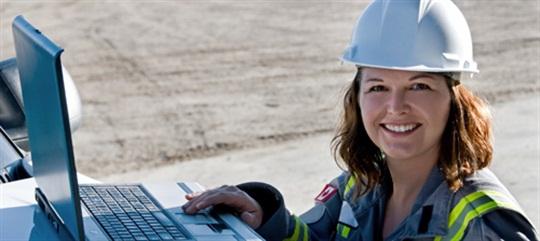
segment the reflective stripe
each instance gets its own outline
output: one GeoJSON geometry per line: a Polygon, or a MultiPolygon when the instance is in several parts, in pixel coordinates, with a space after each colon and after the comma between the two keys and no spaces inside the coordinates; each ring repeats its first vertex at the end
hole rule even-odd
{"type": "MultiPolygon", "coordinates": [[[[349,226],[339,223],[338,222],[337,229],[337,233],[339,233],[341,237],[346,238],[349,236],[351,229],[349,226]]],[[[345,198],[351,191],[356,181],[354,177],[352,175],[348,178],[343,195],[344,200],[345,198]]]]}
{"type": "Polygon", "coordinates": [[[342,230],[341,232],[341,236],[344,238],[348,238],[350,231],[351,230],[350,227],[344,225],[342,230]]]}
{"type": "Polygon", "coordinates": [[[293,233],[292,236],[285,239],[282,241],[298,241],[302,240],[303,241],[307,241],[309,240],[308,227],[299,217],[293,216],[293,217],[295,220],[295,228],[293,233]],[[300,234],[302,234],[302,239],[300,239],[300,234]]]}
{"type": "Polygon", "coordinates": [[[304,231],[303,234],[303,241],[307,241],[309,240],[308,235],[308,228],[306,224],[304,222],[303,224],[304,231]]]}
{"type": "Polygon", "coordinates": [[[344,193],[344,197],[350,192],[352,187],[353,187],[355,183],[355,180],[354,176],[351,175],[349,178],[345,187],[344,193]]]}
{"type": "Polygon", "coordinates": [[[301,221],[295,216],[294,215],[295,223],[295,228],[292,236],[290,237],[285,239],[284,241],[298,241],[299,239],[300,232],[301,226],[301,221]]]}
{"type": "Polygon", "coordinates": [[[473,202],[479,198],[485,196],[485,194],[481,192],[477,192],[470,194],[461,199],[458,203],[452,210],[449,216],[448,228],[449,227],[451,227],[459,216],[461,215],[466,206],[472,202],[473,202]]]}
{"type": "Polygon", "coordinates": [[[462,198],[449,214],[448,231],[446,237],[436,236],[434,241],[448,240],[453,241],[462,240],[465,231],[471,220],[497,208],[503,207],[514,210],[520,210],[520,208],[516,207],[513,203],[509,202],[494,200],[491,196],[498,197],[505,199],[508,198],[503,194],[498,192],[485,190],[487,191],[478,191],[470,194],[462,198]]]}
{"type": "Polygon", "coordinates": [[[348,226],[340,223],[338,223],[336,230],[339,235],[343,238],[348,238],[349,235],[351,230],[351,227],[348,226]]]}
{"type": "Polygon", "coordinates": [[[484,190],[480,191],[483,192],[490,195],[490,196],[499,197],[506,201],[494,200],[503,207],[516,211],[521,212],[519,213],[524,213],[524,211],[519,206],[514,203],[515,202],[511,200],[510,201],[508,196],[502,193],[495,191],[488,190],[484,190]]]}
{"type": "Polygon", "coordinates": [[[468,225],[471,220],[477,217],[494,209],[497,208],[497,203],[492,201],[482,205],[469,212],[468,212],[458,230],[454,232],[454,234],[452,238],[451,237],[451,241],[455,241],[459,240],[463,237],[465,229],[468,225]]]}

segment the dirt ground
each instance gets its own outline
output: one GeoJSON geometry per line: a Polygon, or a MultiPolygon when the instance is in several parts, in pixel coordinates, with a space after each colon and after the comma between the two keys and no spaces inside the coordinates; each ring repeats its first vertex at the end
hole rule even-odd
{"type": "MultiPolygon", "coordinates": [[[[38,1],[0,0],[0,59],[14,56],[10,24],[14,16],[21,14],[66,49],[62,60],[75,81],[83,101],[83,125],[74,135],[78,170],[92,176],[101,176],[153,167],[190,159],[216,155],[227,151],[264,146],[332,131],[338,115],[343,88],[354,75],[354,67],[340,63],[338,58],[347,44],[355,20],[368,1],[322,1],[318,0],[274,1],[38,1]]],[[[492,102],[506,101],[522,95],[535,95],[539,94],[540,16],[539,1],[530,0],[516,1],[488,0],[467,1],[456,1],[468,19],[473,35],[476,58],[481,70],[477,80],[465,83],[492,102]]]]}
{"type": "MultiPolygon", "coordinates": [[[[161,184],[182,181],[195,181],[209,188],[218,187],[224,184],[235,184],[253,181],[259,181],[272,184],[283,194],[287,208],[294,213],[299,214],[304,212],[313,206],[313,199],[321,190],[323,186],[342,172],[332,160],[330,148],[331,133],[323,133],[298,140],[287,141],[274,145],[229,152],[216,156],[164,165],[151,170],[134,171],[100,178],[100,181],[110,183],[140,182],[161,184]]],[[[491,106],[494,119],[494,154],[492,164],[490,168],[517,199],[525,212],[536,227],[540,226],[540,162],[540,127],[539,123],[540,113],[540,96],[523,96],[510,101],[500,102],[491,106]],[[519,119],[513,118],[520,115],[519,119]]]]}
{"type": "MultiPolygon", "coordinates": [[[[78,171],[105,181],[158,180],[176,180],[176,176],[187,176],[210,186],[256,179],[273,183],[283,190],[293,211],[301,212],[306,209],[319,188],[339,171],[332,162],[327,148],[339,113],[342,90],[354,76],[354,67],[341,63],[338,59],[348,42],[355,20],[369,1],[278,0],[160,1],[44,0],[36,1],[0,0],[0,59],[14,57],[14,50],[10,23],[15,16],[21,14],[64,48],[63,62],[73,77],[82,97],[83,109],[83,124],[73,137],[78,171]],[[290,162],[309,158],[308,162],[290,162]],[[228,170],[221,173],[216,167],[228,170]]],[[[494,170],[522,203],[537,226],[540,220],[539,193],[540,107],[540,0],[457,0],[457,4],[467,17],[473,35],[475,56],[481,71],[477,78],[465,84],[490,101],[500,111],[496,121],[496,161],[494,170]],[[523,108],[516,108],[516,104],[525,99],[523,108]]]]}

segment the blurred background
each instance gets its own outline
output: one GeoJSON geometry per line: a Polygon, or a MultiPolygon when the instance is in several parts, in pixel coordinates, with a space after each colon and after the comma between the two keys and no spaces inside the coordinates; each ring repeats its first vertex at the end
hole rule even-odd
{"type": "MultiPolygon", "coordinates": [[[[68,1],[30,1],[0,0],[0,60],[15,56],[10,23],[15,16],[22,15],[64,48],[63,63],[71,74],[80,93],[83,105],[83,124],[73,137],[78,171],[95,178],[112,181],[181,179],[186,175],[209,186],[225,182],[232,183],[253,179],[273,182],[294,200],[290,201],[295,211],[305,210],[323,185],[339,172],[332,158],[329,145],[340,111],[343,90],[355,73],[355,67],[340,63],[339,57],[349,41],[356,18],[369,1],[278,0],[182,1],[68,1]]],[[[540,152],[540,83],[540,7],[538,0],[460,0],[455,2],[467,17],[473,35],[475,56],[481,72],[475,79],[465,84],[493,104],[495,119],[495,171],[523,205],[537,226],[539,218],[540,152]]]]}

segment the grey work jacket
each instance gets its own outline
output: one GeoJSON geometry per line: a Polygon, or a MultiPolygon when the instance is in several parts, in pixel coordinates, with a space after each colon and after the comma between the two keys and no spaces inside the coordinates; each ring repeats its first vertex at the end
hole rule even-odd
{"type": "Polygon", "coordinates": [[[305,241],[309,240],[316,241],[344,240],[365,241],[390,240],[468,240],[472,241],[495,240],[538,240],[536,231],[513,197],[489,169],[484,169],[467,178],[463,188],[454,193],[449,189],[438,168],[434,168],[414,203],[410,214],[386,239],[382,239],[382,231],[384,212],[391,184],[387,181],[352,202],[352,188],[355,182],[346,172],[334,179],[329,185],[337,189],[336,194],[329,192],[324,194],[324,201],[317,201],[314,207],[299,217],[290,214],[286,209],[281,194],[274,188],[264,183],[247,183],[239,186],[262,205],[265,215],[262,226],[255,230],[269,241],[305,241]]]}

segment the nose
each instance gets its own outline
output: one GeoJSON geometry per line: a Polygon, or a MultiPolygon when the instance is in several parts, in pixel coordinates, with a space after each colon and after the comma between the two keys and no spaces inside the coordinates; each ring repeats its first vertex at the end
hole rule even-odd
{"type": "Polygon", "coordinates": [[[410,107],[406,97],[406,91],[395,90],[393,92],[392,90],[388,100],[387,101],[387,112],[390,114],[396,115],[400,115],[408,113],[410,109],[410,107]]]}

